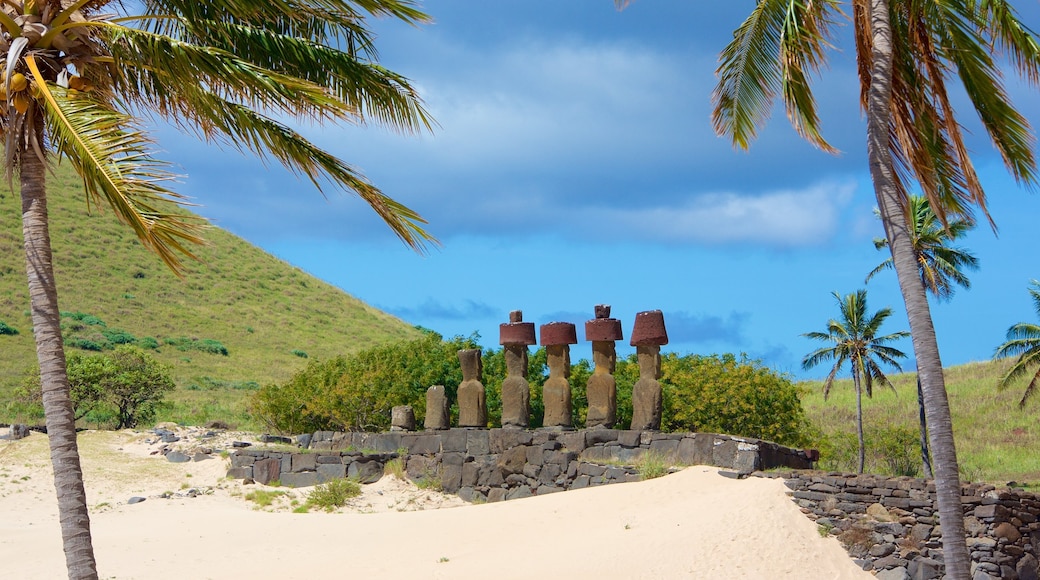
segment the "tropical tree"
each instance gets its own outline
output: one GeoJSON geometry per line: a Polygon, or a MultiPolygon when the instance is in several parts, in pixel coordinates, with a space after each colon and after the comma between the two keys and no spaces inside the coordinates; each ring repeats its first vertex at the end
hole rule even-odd
{"type": "Polygon", "coordinates": [[[828,320],[826,332],[807,332],[802,336],[830,344],[806,355],[802,362],[803,369],[809,370],[826,361],[834,361],[824,384],[824,399],[828,397],[837,373],[848,363],[856,392],[857,412],[857,434],[859,446],[858,472],[863,473],[865,461],[865,450],[862,415],[862,396],[864,388],[868,397],[872,397],[874,382],[895,389],[881,368],[880,362],[902,371],[897,359],[907,357],[903,352],[886,344],[911,335],[905,331],[879,336],[879,329],[892,312],[889,307],[868,315],[866,289],[842,296],[836,292],[832,293],[839,304],[840,318],[828,320]]]}
{"type": "MultiPolygon", "coordinates": [[[[940,300],[950,300],[956,286],[970,288],[970,281],[963,269],[978,270],[978,260],[968,249],[952,246],[952,242],[967,233],[974,225],[971,220],[954,216],[944,225],[932,209],[929,200],[922,196],[912,195],[907,205],[909,232],[921,280],[927,291],[940,300]]],[[[917,388],[919,407],[920,444],[924,476],[930,479],[933,475],[927,439],[927,421],[924,408],[923,390],[918,379],[917,388]]],[[[894,267],[890,256],[869,273],[866,278],[867,282],[880,272],[894,267]]],[[[884,238],[874,238],[875,249],[888,249],[888,240],[884,238]]]]}
{"type": "MultiPolygon", "coordinates": [[[[957,285],[970,290],[971,283],[964,270],[978,270],[978,260],[970,250],[952,245],[955,240],[963,236],[975,226],[971,220],[961,217],[948,215],[945,224],[938,218],[927,198],[919,195],[911,195],[908,200],[907,210],[910,240],[913,248],[921,282],[929,293],[941,300],[950,300],[957,285]]],[[[866,276],[867,283],[880,272],[893,269],[893,259],[889,257],[883,261],[866,276]]],[[[876,250],[887,250],[889,245],[887,238],[875,238],[873,242],[876,250]]]]}
{"type": "Polygon", "coordinates": [[[412,0],[282,0],[275,2],[168,0],[7,0],[0,7],[0,49],[4,53],[0,121],[4,136],[4,166],[10,181],[16,177],[20,186],[28,285],[65,554],[70,578],[97,578],[62,342],[46,209],[47,164],[65,159],[82,177],[88,205],[98,209],[107,204],[168,266],[179,273],[182,257],[192,257],[191,244],[202,242],[203,222],[177,207],[185,201],[172,190],[167,165],[154,157],[140,118],[151,117],[208,141],[275,161],[307,178],[321,191],[329,186],[350,191],[364,199],[404,242],[420,251],[431,240],[418,214],[389,198],[346,163],[308,141],[288,124],[299,121],[378,123],[407,132],[428,130],[432,122],[408,80],[380,66],[365,19],[370,15],[392,17],[414,25],[428,21],[412,0]]]}
{"type": "MultiPolygon", "coordinates": [[[[1027,121],[1010,103],[995,55],[1004,55],[1031,83],[1040,80],[1040,43],[1006,0],[937,0],[933,2],[911,2],[904,0],[851,0],[862,106],[867,118],[867,152],[876,198],[907,312],[923,392],[936,473],[937,502],[943,534],[944,560],[948,577],[963,580],[970,577],[970,560],[965,541],[959,476],[949,407],[935,333],[924,288],[920,283],[907,221],[908,181],[916,180],[942,222],[948,213],[970,218],[975,207],[986,213],[986,195],[976,175],[947,90],[947,81],[955,73],[992,141],[1017,181],[1033,184],[1038,180],[1032,134],[1027,121]]],[[[716,132],[730,136],[735,145],[746,149],[769,114],[772,102],[779,93],[795,130],[819,148],[833,152],[834,148],[823,138],[810,81],[826,61],[826,49],[832,46],[832,25],[844,15],[839,1],[761,0],[721,54],[713,119],[716,132]]]]}
{"type": "MultiPolygon", "coordinates": [[[[1019,403],[1019,408],[1024,408],[1027,402],[1036,390],[1037,385],[1040,381],[1040,325],[1034,323],[1020,322],[1010,327],[1006,335],[1007,341],[997,348],[994,357],[998,359],[1017,356],[1018,358],[998,383],[998,389],[1003,390],[1019,379],[1028,376],[1032,369],[1036,368],[1019,403]]],[[[1040,282],[1032,279],[1029,291],[1033,301],[1035,310],[1040,317],[1040,282]]]]}

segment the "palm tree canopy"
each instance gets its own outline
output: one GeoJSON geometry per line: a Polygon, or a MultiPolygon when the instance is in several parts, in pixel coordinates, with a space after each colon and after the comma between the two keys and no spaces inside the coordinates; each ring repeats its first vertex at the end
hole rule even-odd
{"type": "MultiPolygon", "coordinates": [[[[945,225],[947,212],[970,220],[976,206],[988,217],[985,195],[964,144],[961,126],[948,97],[946,83],[953,74],[959,78],[982,123],[1015,179],[1032,187],[1038,180],[1032,130],[1026,118],[1010,104],[1001,69],[992,57],[994,45],[1009,58],[1016,70],[1032,83],[1040,82],[1040,44],[1035,33],[1021,23],[1007,0],[944,0],[933,2],[889,1],[894,53],[891,102],[890,146],[897,170],[896,182],[904,207],[908,204],[907,182],[917,179],[939,220],[945,225]]],[[[761,0],[735,33],[733,41],[721,52],[714,94],[713,124],[717,133],[729,136],[737,147],[746,148],[767,118],[777,94],[782,98],[794,129],[823,150],[834,151],[822,136],[810,80],[825,63],[825,49],[831,46],[833,22],[844,15],[837,0],[761,0]]],[[[867,0],[852,0],[852,7],[862,104],[866,110],[873,50],[867,0]]]]}
{"type": "Polygon", "coordinates": [[[824,384],[824,397],[828,396],[835,377],[848,361],[852,373],[862,378],[868,396],[872,396],[872,386],[874,382],[894,388],[882,370],[880,364],[890,365],[898,371],[902,370],[897,359],[906,357],[905,353],[887,344],[893,341],[911,336],[905,331],[882,335],[878,334],[881,326],[892,313],[891,309],[886,307],[872,314],[867,312],[866,289],[842,296],[836,292],[832,293],[839,306],[840,316],[829,321],[825,332],[808,332],[802,336],[829,344],[810,353],[803,358],[802,365],[806,371],[824,362],[834,361],[824,384]]]}
{"type": "MultiPolygon", "coordinates": [[[[999,359],[1011,357],[1018,357],[1008,371],[1000,380],[997,388],[1002,391],[1018,380],[1028,375],[1032,369],[1036,367],[1019,404],[1020,408],[1025,406],[1027,402],[1035,392],[1037,385],[1040,381],[1040,324],[1021,322],[1009,327],[1006,336],[1007,340],[996,349],[994,358],[999,359]]],[[[1029,290],[1036,313],[1040,318],[1040,282],[1032,279],[1029,290]]]]}
{"type": "MultiPolygon", "coordinates": [[[[910,217],[908,221],[910,238],[918,265],[921,281],[927,290],[940,299],[950,299],[957,285],[969,290],[971,283],[964,270],[978,270],[978,260],[969,250],[949,245],[956,239],[962,236],[975,225],[969,220],[951,216],[944,228],[926,197],[910,196],[908,208],[910,217]]],[[[893,268],[893,261],[890,256],[870,272],[866,278],[867,282],[881,271],[893,268]]],[[[887,238],[874,238],[875,249],[887,249],[889,244],[887,238]]]]}
{"type": "Polygon", "coordinates": [[[365,123],[373,121],[408,133],[429,130],[433,122],[407,79],[380,66],[365,22],[366,14],[394,17],[415,25],[429,20],[411,0],[299,1],[257,2],[241,0],[146,0],[129,4],[114,0],[9,0],[0,7],[0,50],[5,54],[0,125],[5,134],[5,166],[10,177],[24,155],[43,156],[49,150],[71,163],[82,177],[91,206],[107,205],[176,272],[182,256],[191,256],[190,244],[201,242],[202,222],[171,207],[187,201],[169,188],[172,177],[167,164],[153,157],[151,140],[141,127],[143,118],[156,118],[220,146],[228,146],[275,161],[311,181],[320,192],[330,185],[360,195],[404,242],[421,252],[433,238],[423,230],[423,218],[384,194],[354,168],[305,139],[290,124],[304,121],[365,123]]]}

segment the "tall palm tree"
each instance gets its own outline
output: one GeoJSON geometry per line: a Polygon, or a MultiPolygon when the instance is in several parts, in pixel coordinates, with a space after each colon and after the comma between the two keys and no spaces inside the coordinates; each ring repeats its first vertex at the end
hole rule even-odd
{"type": "MultiPolygon", "coordinates": [[[[902,0],[851,0],[862,107],[866,111],[868,161],[879,209],[908,316],[923,394],[936,473],[937,502],[943,534],[944,558],[948,577],[963,580],[970,577],[970,558],[966,547],[955,445],[940,356],[924,287],[920,283],[906,215],[908,201],[907,180],[916,179],[940,220],[945,223],[947,213],[970,217],[975,207],[986,213],[985,193],[975,173],[945,83],[954,71],[995,146],[1001,153],[1008,169],[1020,182],[1037,183],[1032,133],[1025,118],[1010,104],[994,54],[1006,55],[1014,67],[1032,82],[1040,81],[1040,45],[1035,34],[1022,24],[1007,0],[937,0],[931,3],[902,0]]],[[[843,16],[839,0],[760,0],[722,53],[713,119],[716,132],[730,136],[736,146],[746,148],[768,116],[773,99],[780,94],[795,131],[823,150],[835,150],[822,136],[810,81],[825,62],[833,24],[843,16]]]]}
{"type": "Polygon", "coordinates": [[[352,167],[306,140],[286,123],[294,120],[375,122],[410,133],[429,129],[432,122],[408,80],[379,66],[366,16],[388,16],[416,25],[428,20],[412,0],[280,0],[274,3],[239,0],[141,0],[6,0],[0,7],[0,52],[3,56],[0,123],[5,138],[4,165],[10,181],[17,177],[21,193],[24,240],[32,316],[66,560],[70,578],[97,578],[63,349],[46,209],[47,164],[65,159],[82,177],[89,205],[99,209],[106,204],[170,267],[179,273],[182,257],[193,257],[189,246],[202,241],[203,222],[176,207],[185,201],[172,190],[165,164],[151,156],[151,143],[137,118],[159,119],[210,142],[269,158],[310,179],[319,190],[330,185],[355,193],[368,203],[404,242],[420,251],[431,240],[419,215],[386,196],[352,167]]]}
{"type": "MultiPolygon", "coordinates": [[[[922,283],[927,291],[940,300],[950,300],[956,286],[970,288],[970,281],[963,269],[978,270],[978,260],[969,250],[951,245],[953,241],[967,233],[974,225],[971,220],[954,216],[944,226],[934,212],[928,199],[922,196],[911,195],[907,206],[909,233],[922,283]]],[[[924,406],[923,390],[918,379],[917,388],[919,408],[920,443],[924,476],[931,479],[933,475],[927,437],[927,422],[924,406]]],[[[893,261],[890,256],[867,275],[866,282],[880,272],[893,267],[893,261]]],[[[874,245],[877,250],[888,249],[888,240],[884,238],[874,238],[874,245]]]]}
{"type": "MultiPolygon", "coordinates": [[[[921,282],[929,293],[941,300],[950,300],[957,285],[970,290],[971,284],[964,270],[978,270],[978,260],[970,250],[952,245],[955,240],[963,236],[975,226],[971,220],[950,215],[945,226],[932,209],[928,198],[912,194],[909,198],[907,208],[910,239],[915,255],[921,282]]],[[[883,261],[866,276],[867,283],[881,271],[893,269],[893,259],[889,257],[883,261]]],[[[874,238],[875,249],[888,249],[889,244],[887,238],[874,238]]]]}
{"type": "Polygon", "coordinates": [[[828,321],[826,332],[813,332],[802,334],[808,338],[828,343],[827,347],[822,347],[806,355],[802,362],[803,369],[808,370],[826,361],[833,361],[833,365],[824,383],[824,398],[828,397],[835,377],[845,364],[849,364],[856,394],[857,408],[857,433],[859,446],[858,472],[863,474],[865,461],[865,447],[862,416],[862,393],[865,388],[868,397],[872,396],[872,386],[874,382],[895,389],[878,364],[883,363],[902,371],[897,359],[907,357],[903,352],[886,344],[906,337],[911,333],[904,331],[878,336],[879,328],[891,314],[891,308],[884,308],[870,315],[867,310],[866,290],[859,290],[841,297],[836,291],[832,294],[838,302],[840,313],[839,318],[828,321]]]}
{"type": "MultiPolygon", "coordinates": [[[[1029,375],[1031,369],[1036,368],[1019,403],[1020,408],[1024,408],[1028,400],[1035,392],[1040,379],[1040,324],[1021,322],[1010,327],[1006,334],[1007,341],[997,348],[994,357],[998,359],[1015,356],[1019,357],[998,383],[998,389],[1003,390],[1019,379],[1029,375]]],[[[1040,317],[1040,282],[1032,279],[1029,291],[1032,298],[1036,312],[1040,317]]]]}

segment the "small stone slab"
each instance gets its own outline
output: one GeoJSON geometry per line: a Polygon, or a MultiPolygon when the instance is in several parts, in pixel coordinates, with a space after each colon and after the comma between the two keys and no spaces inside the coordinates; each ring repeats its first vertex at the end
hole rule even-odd
{"type": "Polygon", "coordinates": [[[128,499],[127,504],[131,505],[139,503],[146,501],[146,497],[137,496],[133,496],[128,499]]]}
{"type": "Polygon", "coordinates": [[[182,463],[191,461],[192,458],[186,454],[178,451],[171,451],[165,456],[168,461],[172,463],[182,463]]]}

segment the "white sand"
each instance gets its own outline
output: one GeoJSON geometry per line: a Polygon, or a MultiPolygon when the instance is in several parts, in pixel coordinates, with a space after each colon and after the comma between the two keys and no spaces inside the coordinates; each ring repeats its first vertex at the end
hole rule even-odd
{"type": "MultiPolygon", "coordinates": [[[[653,578],[864,579],[872,576],[858,569],[834,538],[824,538],[789,498],[781,480],[723,478],[711,467],[694,467],[648,482],[612,485],[493,504],[463,506],[458,498],[417,489],[390,476],[364,489],[366,494],[338,513],[290,513],[292,499],[301,502],[308,490],[292,490],[264,511],[243,497],[253,489],[274,489],[225,480],[225,459],[175,464],[150,453],[157,447],[128,432],[85,432],[80,436],[98,571],[103,579],[278,579],[348,577],[379,578],[653,578]],[[179,497],[184,487],[203,490],[197,497],[179,497]],[[129,506],[127,500],[133,495],[147,497],[147,501],[129,506]]],[[[0,578],[63,578],[65,572],[46,437],[35,433],[21,442],[0,441],[0,578]]]]}

